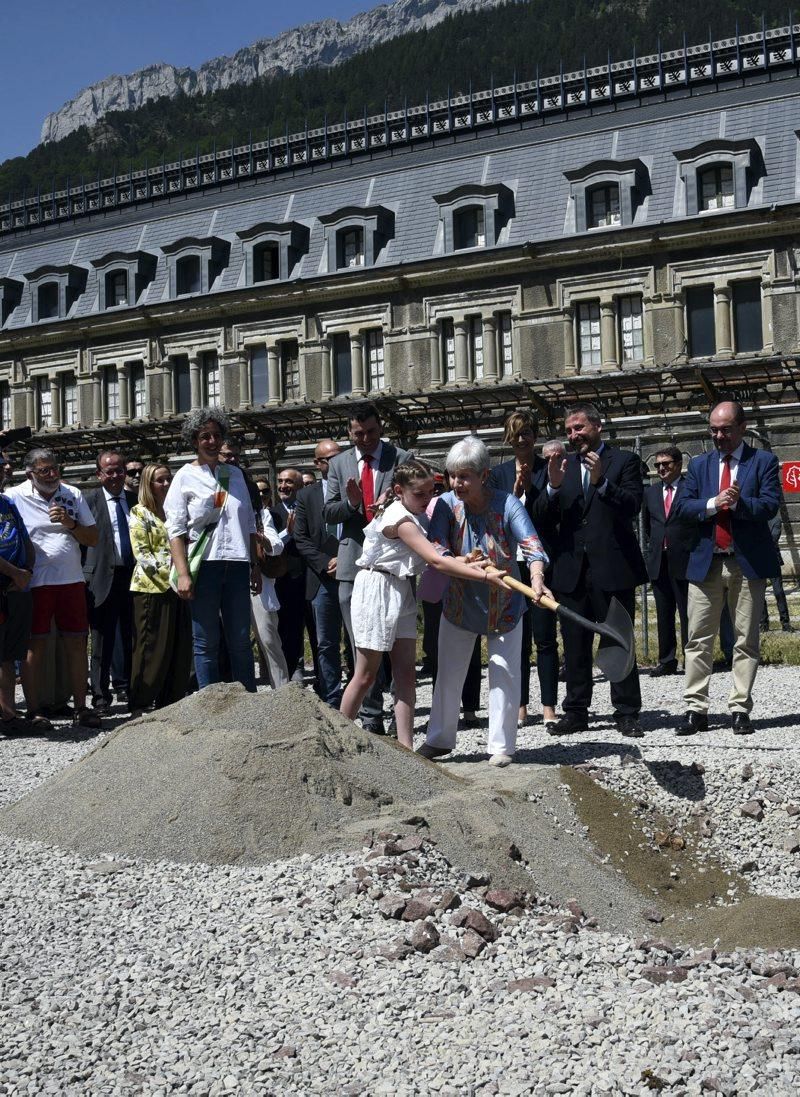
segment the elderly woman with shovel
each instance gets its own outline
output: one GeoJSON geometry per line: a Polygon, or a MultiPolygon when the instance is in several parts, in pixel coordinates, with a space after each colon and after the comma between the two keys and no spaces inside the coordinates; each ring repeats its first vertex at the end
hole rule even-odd
{"type": "MultiPolygon", "coordinates": [[[[426,741],[417,752],[432,761],[450,753],[455,746],[462,686],[477,635],[486,635],[488,644],[489,720],[488,749],[492,766],[510,765],[515,751],[521,686],[520,660],[524,598],[518,591],[451,578],[444,598],[439,637],[439,672],[433,697],[426,741]]],[[[514,496],[488,486],[490,461],[487,447],[476,436],[467,436],[452,447],[445,459],[453,490],[439,497],[431,521],[428,538],[444,552],[460,557],[485,558],[496,568],[518,579],[517,548],[530,567],[531,595],[537,603],[543,595],[550,596],[542,578],[548,559],[524,505],[514,496]]]]}

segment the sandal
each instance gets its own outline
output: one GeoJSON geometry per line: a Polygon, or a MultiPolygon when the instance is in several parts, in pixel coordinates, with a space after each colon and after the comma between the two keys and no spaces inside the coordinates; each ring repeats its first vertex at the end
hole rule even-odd
{"type": "Polygon", "coordinates": [[[28,720],[31,729],[35,731],[50,731],[54,730],[52,722],[40,712],[29,716],[28,720]]]}
{"type": "Polygon", "coordinates": [[[82,727],[90,729],[102,729],[102,721],[100,715],[95,711],[87,707],[77,708],[73,715],[73,727],[82,727]]]}

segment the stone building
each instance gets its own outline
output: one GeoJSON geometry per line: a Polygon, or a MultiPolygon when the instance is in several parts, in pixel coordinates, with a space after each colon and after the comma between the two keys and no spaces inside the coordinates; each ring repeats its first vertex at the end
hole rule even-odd
{"type": "Polygon", "coordinates": [[[702,448],[709,401],[731,393],[748,406],[756,440],[789,460],[797,451],[799,312],[798,259],[800,74],[794,28],[784,28],[412,108],[0,205],[0,419],[3,427],[29,424],[73,466],[87,467],[98,445],[116,441],[145,456],[174,454],[182,414],[203,402],[224,403],[255,462],[301,461],[321,434],[343,435],[349,403],[365,395],[379,403],[391,434],[436,458],[457,433],[477,429],[495,444],[504,413],[521,404],[537,408],[545,434],[558,433],[561,408],[573,399],[592,399],[607,415],[610,435],[638,447],[646,461],[656,445],[672,439],[688,453],[702,448]]]}

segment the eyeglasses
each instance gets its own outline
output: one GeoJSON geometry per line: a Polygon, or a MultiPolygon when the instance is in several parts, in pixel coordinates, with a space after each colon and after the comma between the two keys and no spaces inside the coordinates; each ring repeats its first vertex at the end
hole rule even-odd
{"type": "Polygon", "coordinates": [[[663,468],[667,468],[673,465],[675,461],[669,460],[668,461],[654,462],[654,466],[656,469],[663,468]]]}
{"type": "Polygon", "coordinates": [[[137,468],[135,469],[126,469],[126,475],[130,478],[140,478],[142,470],[137,468]]]}

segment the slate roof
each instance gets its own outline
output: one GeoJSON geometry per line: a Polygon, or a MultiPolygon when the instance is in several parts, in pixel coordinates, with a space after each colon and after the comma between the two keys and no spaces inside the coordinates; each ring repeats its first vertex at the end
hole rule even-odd
{"type": "MultiPolygon", "coordinates": [[[[64,223],[17,231],[0,239],[0,277],[18,278],[44,265],[74,264],[88,269],[87,288],[71,310],[71,317],[87,317],[99,310],[98,275],[90,261],[113,251],[143,251],[158,256],[157,274],[137,305],[159,303],[168,295],[167,263],[160,248],[185,236],[221,237],[231,243],[229,263],[212,288],[214,293],[232,291],[244,285],[244,247],[236,233],[264,221],[297,221],[310,229],[309,251],[293,270],[292,279],[311,279],[323,272],[324,228],[318,218],[344,206],[384,206],[395,214],[395,234],[377,256],[376,269],[416,263],[436,256],[439,210],[432,196],[464,184],[503,184],[513,192],[515,211],[498,247],[547,242],[575,235],[568,180],[563,173],[601,159],[642,160],[649,172],[651,193],[637,209],[633,228],[677,221],[683,217],[682,186],[675,152],[712,139],[756,139],[767,172],[751,192],[748,210],[798,201],[798,118],[800,114],[800,78],[794,76],[769,83],[753,84],[584,116],[535,125],[479,131],[368,157],[307,168],[242,185],[131,206],[64,223]]],[[[30,325],[30,295],[26,293],[2,329],[6,332],[30,325]]]]}

